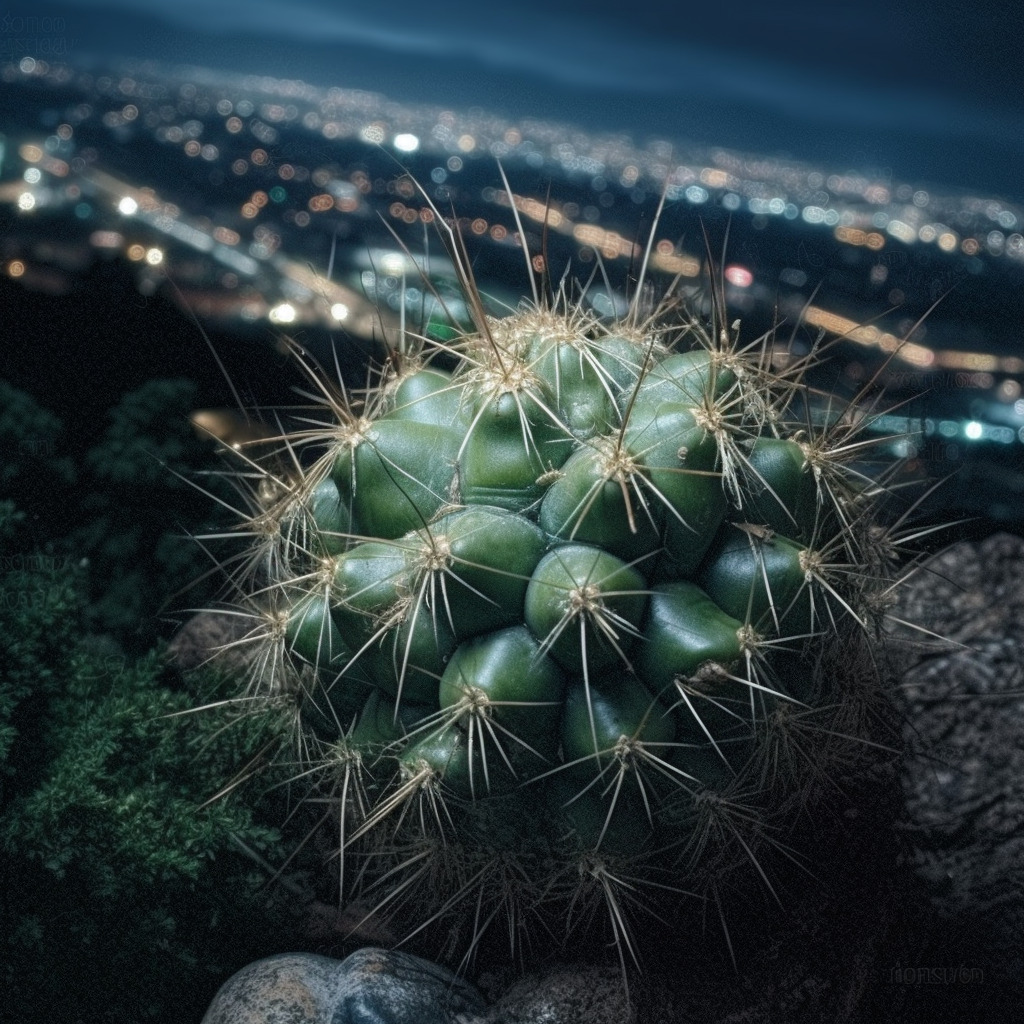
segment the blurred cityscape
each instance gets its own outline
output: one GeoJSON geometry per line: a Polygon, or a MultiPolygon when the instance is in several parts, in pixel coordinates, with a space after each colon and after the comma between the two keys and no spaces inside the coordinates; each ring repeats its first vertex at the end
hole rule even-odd
{"type": "Polygon", "coordinates": [[[663,193],[667,200],[652,236],[651,269],[707,311],[709,264],[721,274],[731,319],[741,319],[747,341],[777,325],[778,361],[800,357],[824,338],[832,357],[815,371],[822,386],[893,409],[868,421],[881,450],[921,477],[956,472],[942,507],[1012,525],[1024,516],[1024,316],[1024,209],[1006,200],[893,179],[891,172],[835,168],[658,140],[639,146],[623,135],[595,135],[565,124],[503,120],[486,112],[394,103],[375,93],[145,63],[84,69],[27,57],[0,65],[0,272],[11,286],[54,296],[68,293],[96,262],[120,260],[132,268],[141,295],[165,292],[203,324],[255,334],[301,333],[303,345],[321,360],[345,359],[346,344],[395,344],[403,331],[463,317],[452,266],[432,222],[437,214],[457,216],[478,283],[497,312],[528,294],[523,242],[538,270],[588,283],[583,299],[600,315],[624,310],[629,300],[663,193]]]}

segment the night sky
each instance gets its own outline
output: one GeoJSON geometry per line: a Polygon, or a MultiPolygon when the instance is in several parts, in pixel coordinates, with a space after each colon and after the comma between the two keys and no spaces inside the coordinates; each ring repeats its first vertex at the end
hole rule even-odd
{"type": "Polygon", "coordinates": [[[590,130],[627,131],[639,140],[655,135],[870,170],[888,168],[898,177],[1024,197],[1024,94],[1016,83],[1018,27],[992,1],[966,6],[943,2],[773,3],[605,5],[575,0],[516,0],[505,5],[468,3],[464,0],[395,0],[386,4],[267,0],[69,0],[45,7],[15,0],[0,31],[6,56],[46,56],[45,47],[62,48],[75,64],[94,55],[150,58],[377,91],[398,100],[436,103],[462,109],[474,105],[514,118],[535,116],[572,122],[590,130]],[[45,18],[62,19],[58,31],[46,31],[45,18]]]}

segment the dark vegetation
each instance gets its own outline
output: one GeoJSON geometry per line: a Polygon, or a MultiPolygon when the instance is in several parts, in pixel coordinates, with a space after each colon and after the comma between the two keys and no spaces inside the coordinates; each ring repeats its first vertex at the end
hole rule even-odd
{"type": "Polygon", "coordinates": [[[226,695],[226,681],[211,670],[184,676],[166,663],[163,637],[197,594],[178,597],[163,615],[162,605],[208,567],[200,547],[189,537],[209,516],[212,502],[181,479],[216,465],[208,446],[195,438],[187,417],[196,399],[196,386],[184,379],[153,379],[111,401],[89,448],[77,444],[45,402],[0,381],[0,821],[0,981],[10,1021],[197,1021],[222,979],[248,961],[276,950],[295,930],[294,897],[258,861],[281,864],[287,789],[271,790],[271,777],[256,791],[209,802],[222,786],[279,734],[273,715],[237,717],[229,707],[193,715],[188,710],[226,695]]]}

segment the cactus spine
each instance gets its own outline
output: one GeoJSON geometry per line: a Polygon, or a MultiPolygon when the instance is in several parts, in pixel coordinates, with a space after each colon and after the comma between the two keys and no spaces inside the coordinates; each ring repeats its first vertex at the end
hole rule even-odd
{"type": "Polygon", "coordinates": [[[602,319],[560,294],[497,319],[486,315],[455,231],[446,227],[475,327],[446,341],[404,340],[363,395],[350,395],[295,347],[320,402],[268,459],[247,461],[253,502],[242,528],[253,544],[229,569],[231,589],[252,621],[253,670],[244,697],[289,702],[305,776],[331,812],[343,900],[362,894],[414,932],[439,924],[452,929],[457,953],[468,956],[493,922],[502,920],[511,942],[563,939],[600,909],[623,958],[637,954],[635,915],[670,898],[707,898],[731,872],[750,867],[766,880],[775,837],[797,809],[876,750],[863,726],[882,691],[869,654],[872,624],[895,580],[894,562],[884,557],[873,509],[884,490],[852,466],[863,445],[849,419],[839,414],[812,428],[801,362],[780,373],[770,369],[771,335],[741,346],[738,325],[700,324],[667,301],[646,317],[634,305],[621,321],[602,319]]]}

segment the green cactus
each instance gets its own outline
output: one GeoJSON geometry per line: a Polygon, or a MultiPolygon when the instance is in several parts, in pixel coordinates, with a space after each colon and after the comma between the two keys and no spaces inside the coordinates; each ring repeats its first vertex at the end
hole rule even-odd
{"type": "Polygon", "coordinates": [[[562,300],[536,301],[501,319],[488,317],[464,268],[473,332],[405,345],[388,359],[375,386],[359,397],[345,394],[295,348],[324,402],[317,424],[285,437],[279,458],[249,463],[246,476],[257,478],[243,530],[255,543],[231,575],[255,649],[245,700],[292,698],[305,779],[333,810],[328,817],[342,871],[343,900],[362,895],[419,930],[442,924],[467,956],[493,921],[502,919],[512,940],[531,914],[544,922],[530,940],[586,924],[585,907],[601,903],[623,959],[638,949],[630,914],[672,898],[706,897],[745,864],[763,878],[787,816],[879,748],[862,727],[882,692],[880,674],[870,670],[871,624],[896,580],[895,562],[881,557],[874,510],[882,491],[850,463],[863,446],[851,421],[837,414],[815,432],[801,419],[809,394],[798,373],[773,373],[768,358],[772,337],[741,347],[737,330],[675,318],[670,303],[642,318],[635,303],[623,321],[608,322],[562,300]]]}

